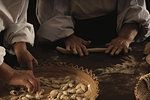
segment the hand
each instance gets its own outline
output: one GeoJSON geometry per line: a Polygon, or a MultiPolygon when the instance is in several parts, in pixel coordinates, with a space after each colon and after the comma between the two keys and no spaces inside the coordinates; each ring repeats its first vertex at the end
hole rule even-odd
{"type": "Polygon", "coordinates": [[[120,37],[114,39],[110,43],[107,43],[106,45],[108,47],[107,50],[105,51],[105,53],[109,53],[110,52],[111,55],[118,55],[123,49],[125,53],[128,53],[128,49],[131,42],[131,41],[127,40],[128,39],[120,38],[120,37]],[[111,52],[110,52],[111,51],[111,52]]]}
{"type": "Polygon", "coordinates": [[[66,49],[67,51],[71,51],[74,52],[72,53],[76,55],[79,54],[80,56],[84,56],[85,55],[83,54],[88,55],[88,51],[86,47],[86,45],[88,45],[92,42],[90,41],[86,41],[81,38],[74,35],[71,36],[67,38],[69,39],[67,39],[65,45],[66,45],[66,49]]]}
{"type": "Polygon", "coordinates": [[[29,92],[33,92],[31,93],[35,92],[39,92],[40,88],[40,84],[38,80],[34,77],[33,72],[30,70],[14,70],[14,72],[9,81],[8,80],[8,84],[13,85],[22,85],[27,87],[29,92]]]}
{"type": "Polygon", "coordinates": [[[136,36],[138,32],[138,24],[136,24],[132,23],[134,24],[127,23],[129,24],[124,24],[122,28],[119,33],[118,37],[114,39],[109,43],[108,43],[105,45],[109,48],[105,51],[105,53],[109,53],[111,51],[110,55],[111,54],[112,55],[116,54],[117,56],[123,49],[125,53],[128,53],[128,49],[130,44],[134,39],[136,36]]]}
{"type": "Polygon", "coordinates": [[[15,70],[13,69],[8,65],[4,63],[0,65],[0,79],[7,83],[11,85],[22,85],[27,87],[29,92],[35,92],[35,91],[39,92],[40,88],[40,84],[38,80],[34,77],[33,72],[30,70],[15,70]]]}
{"type": "Polygon", "coordinates": [[[14,46],[14,50],[17,57],[17,59],[21,67],[26,67],[30,69],[31,70],[33,70],[33,66],[36,65],[38,65],[38,62],[31,54],[26,48],[26,47],[25,43],[16,43],[14,46]]]}

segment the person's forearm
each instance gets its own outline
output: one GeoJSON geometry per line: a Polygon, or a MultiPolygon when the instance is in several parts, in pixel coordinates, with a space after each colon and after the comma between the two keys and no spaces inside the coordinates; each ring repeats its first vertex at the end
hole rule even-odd
{"type": "Polygon", "coordinates": [[[26,45],[26,43],[24,42],[16,42],[13,46],[13,47],[15,53],[19,51],[19,50],[23,50],[27,48],[26,45]]]}
{"type": "Polygon", "coordinates": [[[138,33],[138,24],[125,24],[122,28],[118,35],[118,37],[120,37],[128,40],[132,42],[138,33]]]}
{"type": "Polygon", "coordinates": [[[3,62],[0,66],[0,79],[3,80],[5,81],[3,82],[8,82],[10,80],[13,75],[15,71],[14,69],[13,69],[8,65],[4,63],[3,62]]]}

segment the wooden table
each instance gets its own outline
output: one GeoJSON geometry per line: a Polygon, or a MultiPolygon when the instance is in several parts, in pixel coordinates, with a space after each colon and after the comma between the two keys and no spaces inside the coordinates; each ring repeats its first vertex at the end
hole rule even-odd
{"type": "MultiPolygon", "coordinates": [[[[140,76],[145,74],[149,72],[150,71],[150,67],[142,60],[143,55],[144,56],[143,52],[144,44],[145,43],[141,44],[132,45],[133,50],[126,55],[124,54],[122,54],[118,56],[112,56],[102,53],[92,53],[88,56],[81,57],[72,55],[66,55],[62,54],[55,50],[55,45],[47,44],[42,45],[38,45],[30,50],[31,52],[39,62],[39,68],[41,64],[49,63],[62,62],[64,62],[71,63],[75,65],[84,66],[84,68],[92,69],[93,71],[99,79],[100,96],[96,99],[98,100],[135,100],[134,93],[134,88],[140,76]],[[116,64],[120,64],[124,62],[120,60],[125,58],[125,57],[129,58],[128,61],[130,61],[129,55],[133,57],[137,63],[133,66],[130,66],[123,68],[123,66],[118,67],[115,67],[116,64]],[[141,63],[145,63],[142,67],[141,63]]],[[[11,56],[8,56],[7,59],[15,59],[11,56]]],[[[14,64],[15,63],[7,62],[8,63],[14,64]]]]}

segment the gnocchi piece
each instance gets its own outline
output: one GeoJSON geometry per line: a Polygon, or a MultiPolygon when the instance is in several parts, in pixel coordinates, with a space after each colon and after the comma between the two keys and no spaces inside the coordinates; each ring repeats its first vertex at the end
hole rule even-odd
{"type": "Polygon", "coordinates": [[[60,82],[58,80],[54,79],[53,81],[52,79],[52,84],[60,84],[60,82]]]}
{"type": "Polygon", "coordinates": [[[65,79],[71,79],[71,77],[70,76],[66,76],[65,79]]]}
{"type": "Polygon", "coordinates": [[[59,92],[61,93],[58,93],[57,98],[57,99],[61,99],[60,98],[63,93],[59,92]]]}
{"type": "Polygon", "coordinates": [[[57,89],[61,88],[60,87],[60,85],[54,84],[52,84],[51,87],[57,89]]]}
{"type": "Polygon", "coordinates": [[[72,83],[68,83],[68,84],[70,88],[74,87],[74,84],[72,83]]]}
{"type": "Polygon", "coordinates": [[[70,97],[66,96],[65,97],[64,95],[63,100],[70,100],[70,97]]]}
{"type": "Polygon", "coordinates": [[[50,87],[52,87],[51,84],[45,84],[45,86],[50,87]]]}
{"type": "Polygon", "coordinates": [[[24,88],[20,88],[19,93],[26,93],[28,91],[24,88]]]}
{"type": "Polygon", "coordinates": [[[44,89],[41,89],[39,93],[36,94],[42,95],[44,93],[44,89]]]}
{"type": "Polygon", "coordinates": [[[71,95],[71,99],[75,100],[77,95],[76,94],[72,94],[74,95],[71,95]]]}
{"type": "Polygon", "coordinates": [[[66,91],[63,91],[63,93],[65,96],[70,94],[66,91]]]}
{"type": "Polygon", "coordinates": [[[83,94],[85,92],[80,88],[76,90],[76,93],[79,94],[83,94]]]}
{"type": "Polygon", "coordinates": [[[19,96],[15,96],[10,99],[11,100],[18,100],[19,98],[19,96]]]}
{"type": "Polygon", "coordinates": [[[79,83],[76,87],[76,89],[80,89],[81,88],[85,93],[88,89],[88,88],[85,84],[81,83],[79,83]]]}
{"type": "Polygon", "coordinates": [[[81,100],[89,100],[89,99],[85,97],[81,100]]]}
{"type": "Polygon", "coordinates": [[[40,99],[44,98],[44,96],[42,94],[44,93],[44,89],[41,89],[39,93],[36,93],[35,98],[39,100],[40,99]]]}
{"type": "Polygon", "coordinates": [[[82,88],[80,87],[84,84],[82,83],[80,83],[76,85],[76,89],[82,88]]]}
{"type": "Polygon", "coordinates": [[[15,96],[19,94],[19,92],[15,90],[12,90],[11,89],[10,94],[15,96]]]}
{"type": "Polygon", "coordinates": [[[20,99],[25,100],[30,100],[26,97],[23,97],[20,99]]]}
{"type": "Polygon", "coordinates": [[[70,80],[69,83],[75,83],[75,81],[74,80],[70,80]]]}
{"type": "Polygon", "coordinates": [[[60,97],[61,100],[64,98],[64,94],[63,93],[60,97]]]}
{"type": "Polygon", "coordinates": [[[85,84],[83,84],[82,83],[81,88],[85,93],[88,89],[88,88],[85,84]]]}
{"type": "Polygon", "coordinates": [[[58,90],[52,90],[50,93],[50,98],[56,98],[59,92],[58,90]]]}
{"type": "Polygon", "coordinates": [[[67,91],[72,94],[76,93],[76,89],[74,88],[72,89],[68,89],[67,91]]]}
{"type": "Polygon", "coordinates": [[[61,91],[62,89],[63,91],[68,89],[69,85],[67,84],[66,84],[62,87],[61,91]]]}
{"type": "Polygon", "coordinates": [[[44,96],[39,94],[36,94],[35,97],[37,100],[40,100],[44,98],[44,96]]]}
{"type": "Polygon", "coordinates": [[[35,96],[32,94],[28,94],[30,93],[26,94],[25,98],[26,97],[29,99],[35,99],[35,96]]]}
{"type": "Polygon", "coordinates": [[[26,94],[21,94],[19,97],[19,99],[23,99],[21,98],[26,96],[26,94]]]}
{"type": "Polygon", "coordinates": [[[76,97],[76,100],[82,100],[82,97],[76,97]]]}

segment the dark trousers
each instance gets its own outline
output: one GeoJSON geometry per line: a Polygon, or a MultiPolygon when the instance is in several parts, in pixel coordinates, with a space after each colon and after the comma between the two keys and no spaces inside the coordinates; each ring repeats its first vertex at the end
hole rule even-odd
{"type": "Polygon", "coordinates": [[[82,37],[84,39],[90,40],[93,42],[91,43],[98,44],[103,44],[109,42],[114,38],[117,36],[116,31],[116,24],[117,20],[116,22],[117,17],[115,12],[112,13],[108,15],[94,18],[82,20],[75,19],[75,34],[78,36],[82,37]]]}

